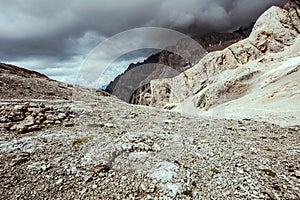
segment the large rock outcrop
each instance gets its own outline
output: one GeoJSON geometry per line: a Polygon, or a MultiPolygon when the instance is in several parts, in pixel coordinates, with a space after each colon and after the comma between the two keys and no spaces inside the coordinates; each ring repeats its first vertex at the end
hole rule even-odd
{"type": "Polygon", "coordinates": [[[149,95],[151,95],[150,85],[150,81],[159,78],[168,78],[173,77],[195,65],[197,63],[209,52],[221,50],[234,43],[248,36],[252,28],[253,24],[249,26],[238,30],[232,33],[220,33],[214,32],[199,36],[194,37],[190,40],[189,38],[178,41],[176,45],[167,47],[162,51],[147,58],[144,62],[135,64],[130,64],[127,70],[122,74],[118,76],[107,86],[106,91],[129,103],[145,105],[149,105],[150,103],[149,95]]]}
{"type": "Polygon", "coordinates": [[[290,104],[296,99],[300,100],[300,88],[297,82],[296,73],[299,77],[300,60],[299,49],[300,44],[299,31],[300,24],[299,15],[299,5],[298,1],[288,1],[282,8],[278,7],[272,7],[263,14],[255,24],[252,32],[248,38],[232,45],[221,51],[212,52],[207,55],[196,65],[173,78],[152,80],[150,84],[151,95],[148,96],[151,106],[170,108],[184,112],[187,110],[190,114],[192,109],[197,115],[200,111],[211,110],[219,105],[225,105],[234,108],[240,100],[243,107],[253,105],[253,109],[261,109],[257,107],[265,104],[266,110],[272,110],[277,101],[284,99],[287,105],[294,106],[299,104],[290,104]],[[276,98],[278,93],[282,93],[276,98]]]}

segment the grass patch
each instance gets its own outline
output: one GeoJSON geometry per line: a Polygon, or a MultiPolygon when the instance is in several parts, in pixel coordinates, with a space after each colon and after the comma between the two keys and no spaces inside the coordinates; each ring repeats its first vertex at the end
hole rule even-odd
{"type": "Polygon", "coordinates": [[[214,168],[212,168],[211,171],[216,174],[220,173],[220,171],[218,169],[214,168]]]}
{"type": "Polygon", "coordinates": [[[75,139],[72,143],[72,146],[74,146],[78,144],[89,142],[91,140],[97,136],[86,136],[84,137],[75,139]]]}
{"type": "Polygon", "coordinates": [[[276,173],[269,169],[262,169],[260,170],[266,173],[266,174],[272,177],[275,177],[276,175],[276,173]]]}
{"type": "Polygon", "coordinates": [[[273,151],[273,148],[272,148],[268,146],[263,146],[260,148],[266,151],[273,151]]]}

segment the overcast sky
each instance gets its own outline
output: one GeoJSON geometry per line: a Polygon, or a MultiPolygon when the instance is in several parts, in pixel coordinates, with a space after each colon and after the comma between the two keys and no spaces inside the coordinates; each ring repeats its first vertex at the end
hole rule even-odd
{"type": "MultiPolygon", "coordinates": [[[[74,83],[80,66],[90,51],[103,41],[119,33],[133,28],[146,27],[162,27],[176,30],[189,35],[197,35],[212,31],[225,31],[232,30],[238,27],[247,25],[253,21],[270,6],[283,4],[284,0],[166,0],[84,0],[70,0],[66,1],[58,0],[0,0],[0,61],[14,64],[41,72],[57,80],[74,83]]],[[[144,55],[133,58],[128,58],[128,63],[132,60],[143,59],[144,55]]],[[[127,65],[123,60],[115,66],[127,65]]],[[[123,44],[114,44],[117,48],[123,44]]]]}

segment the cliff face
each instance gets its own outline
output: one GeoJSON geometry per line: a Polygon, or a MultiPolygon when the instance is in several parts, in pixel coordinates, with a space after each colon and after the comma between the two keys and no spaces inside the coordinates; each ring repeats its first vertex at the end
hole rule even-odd
{"type": "Polygon", "coordinates": [[[153,62],[154,63],[158,63],[160,54],[158,53],[153,55],[152,55],[145,60],[144,62],[135,64],[130,64],[128,68],[124,73],[119,75],[106,87],[105,91],[109,93],[113,94],[120,98],[122,100],[129,102],[132,92],[133,94],[134,88],[138,88],[140,83],[148,77],[155,69],[153,62]],[[143,66],[148,66],[146,67],[141,67],[143,66]]]}
{"type": "Polygon", "coordinates": [[[246,27],[242,27],[232,33],[221,33],[215,32],[192,38],[194,39],[198,42],[209,52],[211,52],[225,49],[227,47],[249,36],[253,27],[254,23],[251,23],[250,25],[246,27]]]}
{"type": "Polygon", "coordinates": [[[255,24],[252,32],[248,38],[232,45],[222,51],[212,52],[205,56],[200,62],[190,69],[185,71],[174,78],[152,80],[150,84],[151,96],[149,96],[151,106],[170,108],[183,112],[194,112],[197,116],[200,112],[211,111],[218,107],[225,106],[229,115],[234,115],[234,113],[240,113],[236,110],[243,108],[246,110],[253,109],[261,109],[265,112],[276,111],[281,113],[280,107],[286,107],[288,111],[299,108],[300,92],[299,79],[300,59],[299,48],[300,44],[299,29],[300,25],[299,14],[299,1],[289,1],[282,8],[276,7],[272,7],[261,16],[255,24]]]}
{"type": "Polygon", "coordinates": [[[248,36],[252,28],[252,25],[242,29],[242,28],[232,33],[210,33],[192,38],[200,44],[195,44],[188,39],[182,39],[174,46],[168,47],[164,50],[147,58],[144,62],[135,64],[130,64],[127,70],[122,74],[117,77],[107,86],[106,91],[129,103],[145,105],[150,105],[149,97],[151,94],[150,85],[150,81],[159,78],[168,78],[173,77],[195,65],[197,63],[209,52],[221,50],[234,43],[248,36]]]}

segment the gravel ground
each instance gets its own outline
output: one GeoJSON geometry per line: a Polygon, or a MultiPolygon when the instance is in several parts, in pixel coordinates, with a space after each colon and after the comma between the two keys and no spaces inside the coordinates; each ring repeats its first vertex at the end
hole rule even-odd
{"type": "MultiPolygon", "coordinates": [[[[50,125],[40,130],[21,133],[11,130],[2,130],[0,137],[0,185],[1,199],[300,199],[300,126],[282,128],[274,124],[263,122],[257,122],[247,119],[237,121],[219,119],[209,120],[184,115],[174,112],[141,106],[129,105],[120,101],[113,97],[99,97],[96,101],[82,102],[43,100],[45,106],[51,105],[53,109],[65,107],[71,109],[74,125],[66,127],[62,125],[50,125]]],[[[18,104],[23,105],[32,100],[0,102],[2,107],[18,104]]]]}

